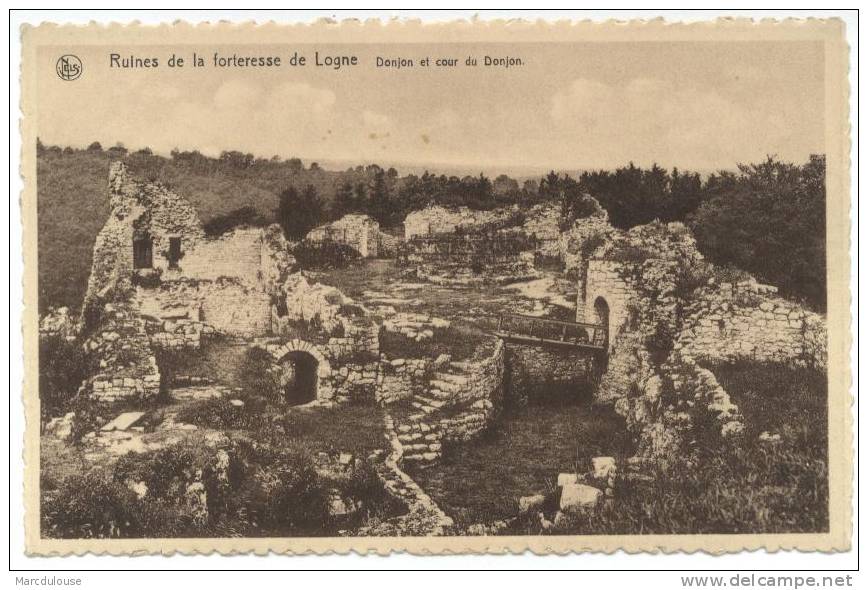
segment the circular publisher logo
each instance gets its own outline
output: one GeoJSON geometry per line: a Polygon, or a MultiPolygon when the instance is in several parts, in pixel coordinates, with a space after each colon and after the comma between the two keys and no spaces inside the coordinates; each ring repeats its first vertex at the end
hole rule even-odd
{"type": "Polygon", "coordinates": [[[69,54],[60,57],[56,64],[56,70],[57,74],[62,80],[69,81],[75,80],[80,77],[83,69],[81,61],[77,56],[69,54]]]}

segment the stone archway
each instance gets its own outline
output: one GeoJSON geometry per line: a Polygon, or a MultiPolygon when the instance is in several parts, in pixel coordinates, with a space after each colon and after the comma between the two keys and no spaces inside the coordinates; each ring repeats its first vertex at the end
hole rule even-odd
{"type": "Polygon", "coordinates": [[[310,343],[298,339],[294,339],[282,345],[268,345],[267,348],[280,368],[280,380],[287,401],[293,405],[307,403],[316,400],[327,400],[333,397],[333,388],[330,378],[332,371],[329,361],[317,347],[310,343]]]}
{"type": "Polygon", "coordinates": [[[280,383],[283,390],[285,402],[291,405],[299,405],[311,402],[317,398],[319,378],[318,373],[318,360],[308,352],[297,350],[288,353],[281,359],[280,364],[281,371],[280,376],[280,383]]]}

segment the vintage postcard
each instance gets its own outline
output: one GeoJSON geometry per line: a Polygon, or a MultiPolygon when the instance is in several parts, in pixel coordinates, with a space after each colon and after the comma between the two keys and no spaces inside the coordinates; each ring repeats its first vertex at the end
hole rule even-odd
{"type": "Polygon", "coordinates": [[[26,527],[28,552],[38,555],[176,553],[447,553],[778,550],[839,551],[850,548],[853,427],[848,359],[850,348],[848,50],[842,21],[809,19],[779,21],[723,20],[703,23],[327,22],[306,25],[234,23],[23,26],[22,100],[26,379],[26,527]]]}

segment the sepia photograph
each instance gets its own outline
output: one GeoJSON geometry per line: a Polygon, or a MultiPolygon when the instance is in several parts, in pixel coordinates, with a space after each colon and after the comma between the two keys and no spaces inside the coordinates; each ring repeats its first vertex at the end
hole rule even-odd
{"type": "Polygon", "coordinates": [[[806,23],[593,26],[374,26],[335,22],[314,26],[26,26],[22,29],[25,253],[26,361],[28,551],[35,553],[184,551],[318,550],[541,551],[782,548],[841,551],[850,547],[852,450],[849,380],[849,216],[846,51],[841,20],[806,23]]]}

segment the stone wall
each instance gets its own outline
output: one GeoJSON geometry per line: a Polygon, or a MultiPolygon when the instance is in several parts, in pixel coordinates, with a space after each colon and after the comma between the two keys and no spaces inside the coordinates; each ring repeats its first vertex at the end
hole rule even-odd
{"type": "Polygon", "coordinates": [[[222,333],[229,335],[249,338],[269,333],[271,329],[271,301],[269,295],[242,283],[236,279],[223,278],[211,283],[205,283],[200,286],[201,300],[201,319],[222,333]]]}
{"type": "Polygon", "coordinates": [[[251,286],[259,284],[263,271],[263,228],[243,228],[233,230],[217,238],[201,241],[193,247],[183,250],[184,254],[178,264],[179,268],[172,273],[191,279],[212,281],[222,277],[233,277],[251,286]]]}
{"type": "Polygon", "coordinates": [[[509,343],[506,348],[511,400],[520,404],[526,403],[532,396],[556,393],[580,398],[589,397],[593,394],[591,385],[595,377],[595,361],[587,353],[571,348],[545,348],[540,346],[509,343]]]}
{"type": "MultiPolygon", "coordinates": [[[[184,320],[205,324],[226,335],[250,338],[265,335],[271,331],[271,299],[268,294],[235,278],[222,277],[214,281],[201,281],[182,278],[162,282],[153,288],[137,288],[137,296],[142,313],[159,322],[170,322],[184,320]]],[[[170,328],[166,332],[175,332],[170,328]]]]}
{"type": "Polygon", "coordinates": [[[313,229],[307,234],[306,239],[314,241],[332,241],[350,246],[359,252],[363,258],[374,258],[379,256],[380,231],[378,223],[368,215],[360,214],[348,214],[333,222],[313,229]]]}
{"type": "Polygon", "coordinates": [[[759,284],[753,280],[746,280],[736,283],[715,283],[700,290],[685,311],[684,327],[675,346],[695,358],[717,362],[726,362],[745,358],[760,361],[788,362],[820,368],[826,367],[826,333],[825,322],[820,316],[775,295],[777,288],[759,284]]]}
{"type": "Polygon", "coordinates": [[[537,251],[546,257],[561,257],[560,243],[562,233],[560,229],[561,213],[560,202],[550,202],[533,206],[528,212],[522,229],[529,235],[535,236],[539,241],[539,247],[537,251]]]}
{"type": "Polygon", "coordinates": [[[587,280],[580,290],[577,308],[577,321],[597,324],[601,322],[599,301],[605,302],[608,309],[609,344],[611,348],[614,339],[628,319],[630,305],[638,299],[637,287],[633,277],[635,270],[633,265],[610,260],[590,260],[587,265],[587,280]]]}
{"type": "Polygon", "coordinates": [[[715,420],[723,436],[739,435],[743,428],[743,418],[713,374],[702,363],[730,362],[741,359],[790,363],[825,368],[825,323],[821,317],[777,296],[775,287],[759,284],[752,278],[732,282],[721,281],[719,277],[733,275],[730,271],[723,272],[703,260],[689,231],[683,225],[654,223],[611,234],[594,250],[594,258],[588,261],[585,283],[580,286],[580,318],[596,323],[598,315],[592,307],[599,296],[609,305],[610,341],[607,369],[599,385],[598,401],[612,403],[638,441],[640,455],[664,459],[680,451],[697,416],[706,415],[715,420]]]}
{"type": "Polygon", "coordinates": [[[424,359],[408,359],[400,358],[391,360],[385,359],[380,363],[380,375],[376,395],[376,401],[382,405],[387,405],[407,400],[417,395],[423,395],[428,381],[428,374],[434,364],[434,360],[424,359]]]}
{"type": "Polygon", "coordinates": [[[458,228],[467,229],[493,224],[506,219],[515,214],[515,209],[499,209],[488,211],[478,211],[463,207],[456,209],[449,209],[439,206],[432,206],[425,209],[409,213],[404,220],[405,240],[413,237],[447,233],[454,233],[458,228]]]}
{"type": "Polygon", "coordinates": [[[128,177],[126,167],[122,162],[113,162],[110,168],[109,177],[109,190],[111,210],[109,218],[96,239],[91,273],[85,298],[85,310],[94,299],[112,287],[119,280],[129,278],[133,270],[133,242],[135,238],[149,237],[152,242],[152,266],[159,274],[169,270],[169,238],[181,238],[182,251],[193,249],[204,237],[204,232],[195,210],[189,202],[160,185],[134,180],[128,177]]]}
{"type": "Polygon", "coordinates": [[[482,359],[473,361],[440,363],[431,373],[430,379],[421,394],[415,394],[410,400],[411,413],[404,415],[393,414],[399,439],[404,449],[404,460],[425,466],[436,461],[442,456],[444,444],[471,440],[489,427],[498,415],[503,405],[505,366],[505,344],[498,339],[491,354],[482,359]]]}
{"type": "Polygon", "coordinates": [[[128,301],[119,300],[103,305],[99,327],[84,341],[84,348],[94,367],[90,377],[82,385],[82,389],[98,402],[111,402],[128,399],[149,399],[158,396],[160,384],[160,375],[145,326],[134,304],[128,301]]]}

